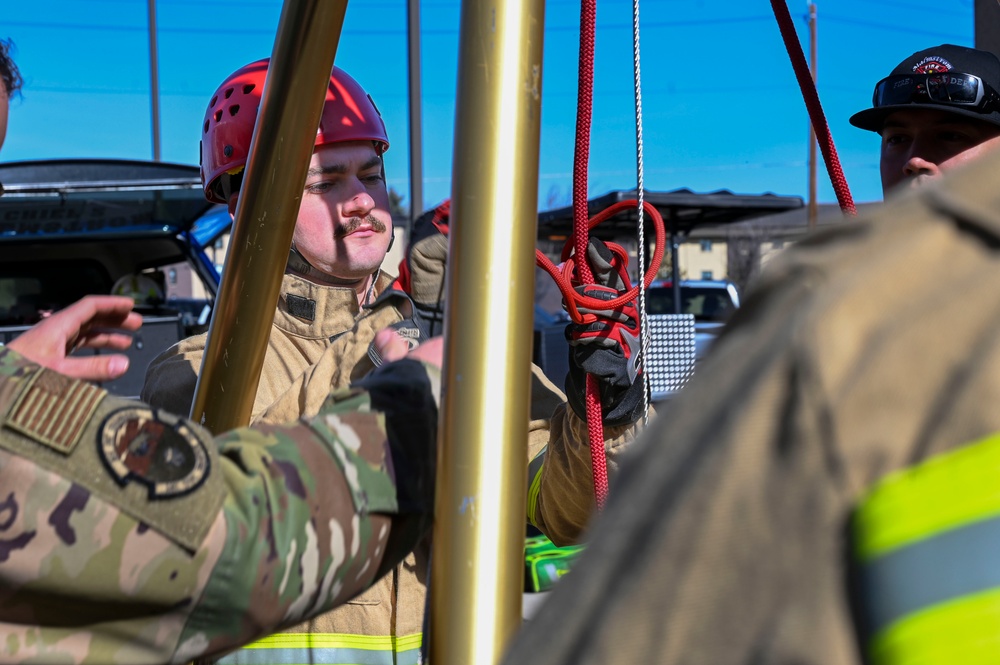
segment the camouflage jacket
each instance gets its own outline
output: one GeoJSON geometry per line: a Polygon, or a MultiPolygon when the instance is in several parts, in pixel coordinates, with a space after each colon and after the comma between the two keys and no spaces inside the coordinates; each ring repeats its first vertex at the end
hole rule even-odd
{"type": "Polygon", "coordinates": [[[315,417],[285,426],[272,425],[239,429],[214,438],[194,423],[36,366],[9,349],[0,350],[0,662],[141,663],[186,662],[201,655],[218,655],[281,627],[293,625],[352,598],[399,561],[424,534],[431,513],[436,419],[437,372],[409,360],[385,366],[356,388],[331,395],[315,417]]]}

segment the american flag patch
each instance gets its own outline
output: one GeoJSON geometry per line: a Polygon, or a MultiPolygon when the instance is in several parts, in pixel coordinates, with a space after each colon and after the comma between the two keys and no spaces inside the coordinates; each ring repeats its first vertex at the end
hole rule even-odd
{"type": "Polygon", "coordinates": [[[48,370],[42,370],[18,399],[7,419],[6,425],[25,434],[35,440],[66,454],[72,451],[106,391],[82,381],[77,381],[48,370]]]}

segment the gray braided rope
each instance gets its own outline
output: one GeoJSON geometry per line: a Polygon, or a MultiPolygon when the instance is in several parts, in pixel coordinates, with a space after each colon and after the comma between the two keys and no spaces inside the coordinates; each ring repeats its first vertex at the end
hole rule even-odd
{"type": "Polygon", "coordinates": [[[633,58],[636,128],[636,146],[637,190],[638,208],[637,212],[638,262],[639,310],[641,345],[640,357],[636,366],[642,369],[643,391],[643,425],[648,425],[649,401],[649,377],[644,365],[651,342],[646,309],[645,286],[645,271],[644,196],[643,134],[640,53],[639,0],[633,0],[633,58]]]}

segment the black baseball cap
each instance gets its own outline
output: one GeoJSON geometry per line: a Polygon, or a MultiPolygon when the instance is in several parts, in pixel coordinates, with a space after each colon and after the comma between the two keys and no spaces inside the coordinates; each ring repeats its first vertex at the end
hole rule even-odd
{"type": "Polygon", "coordinates": [[[956,45],[945,44],[914,53],[899,64],[887,78],[877,84],[873,98],[874,107],[859,112],[850,117],[849,122],[856,127],[878,133],[882,130],[886,117],[899,110],[920,108],[942,111],[986,122],[1000,126],[1000,100],[982,105],[958,105],[944,101],[933,102],[925,95],[915,94],[902,103],[877,104],[881,85],[889,79],[899,77],[905,81],[907,75],[946,73],[972,75],[979,78],[985,86],[987,98],[995,98],[1000,88],[1000,58],[990,52],[956,45]]]}

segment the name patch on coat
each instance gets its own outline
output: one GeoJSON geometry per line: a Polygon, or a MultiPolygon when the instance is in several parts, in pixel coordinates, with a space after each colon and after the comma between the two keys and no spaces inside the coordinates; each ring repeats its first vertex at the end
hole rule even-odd
{"type": "Polygon", "coordinates": [[[130,407],[114,410],[106,419],[98,438],[98,448],[101,459],[120,486],[133,481],[141,483],[147,487],[151,499],[167,499],[184,495],[199,487],[209,475],[210,460],[206,447],[189,425],[179,418],[147,407],[130,407]]]}
{"type": "Polygon", "coordinates": [[[107,392],[89,383],[78,381],[48,370],[41,370],[33,379],[29,387],[20,395],[5,424],[31,438],[64,454],[69,454],[77,444],[83,431],[107,392]]]}
{"type": "Polygon", "coordinates": [[[292,294],[286,294],[286,303],[289,313],[299,318],[309,321],[314,321],[316,317],[316,301],[292,294]]]}

